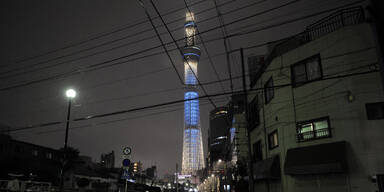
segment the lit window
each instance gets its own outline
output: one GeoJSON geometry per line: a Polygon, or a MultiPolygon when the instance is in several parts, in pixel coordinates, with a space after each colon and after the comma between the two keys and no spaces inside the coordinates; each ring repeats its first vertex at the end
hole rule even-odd
{"type": "Polygon", "coordinates": [[[228,112],[223,110],[221,111],[219,111],[215,113],[216,115],[223,114],[227,114],[228,112]]]}
{"type": "Polygon", "coordinates": [[[298,136],[297,134],[297,139],[299,142],[302,141],[311,140],[320,138],[329,137],[332,135],[330,133],[329,118],[327,117],[323,118],[308,121],[300,122],[297,125],[297,130],[298,136]]]}
{"type": "Polygon", "coordinates": [[[278,145],[278,137],[277,130],[274,131],[268,135],[269,147],[269,149],[273,149],[277,147],[278,147],[279,143],[278,145]]]}
{"type": "Polygon", "coordinates": [[[273,81],[272,77],[265,83],[264,88],[265,103],[267,104],[274,98],[274,94],[273,81]]]}
{"type": "Polygon", "coordinates": [[[52,153],[46,153],[46,158],[48,159],[52,159],[52,153]]]}
{"type": "Polygon", "coordinates": [[[38,151],[37,150],[33,150],[32,152],[33,156],[38,156],[38,151]]]}
{"type": "Polygon", "coordinates": [[[309,58],[299,62],[296,64],[292,65],[292,82],[294,86],[297,86],[305,83],[308,82],[322,78],[322,72],[320,59],[320,55],[316,55],[309,58]]]}

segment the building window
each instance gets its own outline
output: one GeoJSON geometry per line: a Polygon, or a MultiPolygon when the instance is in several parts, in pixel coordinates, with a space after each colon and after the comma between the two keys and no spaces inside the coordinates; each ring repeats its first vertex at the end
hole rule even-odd
{"type": "Polygon", "coordinates": [[[274,95],[273,81],[272,77],[265,83],[264,88],[265,103],[267,104],[273,99],[274,95]]]}
{"type": "Polygon", "coordinates": [[[366,106],[367,116],[368,120],[375,120],[384,119],[384,102],[380,102],[376,103],[367,103],[366,106]]]}
{"type": "Polygon", "coordinates": [[[248,108],[249,108],[248,113],[248,117],[249,127],[251,131],[259,125],[259,121],[258,104],[258,99],[256,95],[250,103],[249,102],[248,108]]]}
{"type": "Polygon", "coordinates": [[[293,86],[298,86],[303,84],[309,82],[322,78],[322,70],[321,65],[320,54],[313,56],[297,63],[297,64],[292,65],[291,69],[292,73],[292,82],[293,86]]]}
{"type": "Polygon", "coordinates": [[[330,117],[323,117],[325,118],[321,118],[302,122],[297,123],[297,138],[298,142],[316,139],[322,138],[331,137],[329,118],[330,117]]]}
{"type": "Polygon", "coordinates": [[[262,143],[260,139],[258,142],[257,140],[257,142],[253,144],[253,157],[255,158],[253,158],[255,162],[259,161],[263,159],[262,150],[262,143]]]}
{"type": "Polygon", "coordinates": [[[37,150],[33,150],[32,153],[32,155],[36,157],[37,155],[38,157],[38,151],[37,150]]]}
{"type": "Polygon", "coordinates": [[[264,56],[250,56],[252,57],[248,57],[248,66],[249,72],[250,84],[250,88],[253,88],[256,84],[257,81],[260,74],[261,69],[264,65],[264,56]]]}
{"type": "Polygon", "coordinates": [[[278,147],[279,143],[278,145],[278,134],[276,129],[275,131],[274,131],[268,135],[269,147],[269,149],[273,149],[277,147],[278,147]]]}
{"type": "Polygon", "coordinates": [[[48,159],[52,159],[52,153],[48,152],[47,154],[46,152],[46,158],[48,159]]]}

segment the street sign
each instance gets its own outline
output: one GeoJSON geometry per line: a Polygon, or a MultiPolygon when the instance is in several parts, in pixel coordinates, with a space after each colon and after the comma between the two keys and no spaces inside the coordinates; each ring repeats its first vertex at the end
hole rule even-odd
{"type": "Polygon", "coordinates": [[[131,153],[131,148],[129,147],[125,147],[123,150],[123,154],[126,155],[130,155],[131,153]]]}
{"type": "Polygon", "coordinates": [[[122,164],[124,167],[129,167],[131,162],[130,159],[123,159],[122,164]]]}
{"type": "Polygon", "coordinates": [[[121,179],[130,179],[129,173],[128,169],[123,169],[123,172],[121,176],[121,179]]]}

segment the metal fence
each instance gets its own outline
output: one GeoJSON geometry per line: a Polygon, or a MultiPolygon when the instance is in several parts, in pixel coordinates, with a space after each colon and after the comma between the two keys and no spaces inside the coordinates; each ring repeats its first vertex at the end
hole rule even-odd
{"type": "Polygon", "coordinates": [[[286,39],[279,43],[275,45],[271,52],[268,54],[267,63],[271,61],[274,58],[296,48],[304,44],[314,40],[339,29],[346,26],[353,25],[365,22],[364,9],[360,6],[354,7],[339,10],[324,18],[306,27],[305,31],[286,39]]]}
{"type": "Polygon", "coordinates": [[[359,7],[354,7],[340,10],[308,26],[305,31],[306,41],[311,41],[331,32],[335,31],[345,26],[353,25],[365,22],[365,18],[363,9],[360,5],[359,7]]]}
{"type": "Polygon", "coordinates": [[[0,192],[50,192],[52,188],[51,185],[51,183],[47,182],[26,181],[15,180],[0,180],[0,192]]]}
{"type": "Polygon", "coordinates": [[[297,141],[300,142],[309,140],[313,140],[319,138],[330,137],[331,135],[331,130],[328,128],[324,129],[321,129],[299,133],[297,135],[297,141]]]}

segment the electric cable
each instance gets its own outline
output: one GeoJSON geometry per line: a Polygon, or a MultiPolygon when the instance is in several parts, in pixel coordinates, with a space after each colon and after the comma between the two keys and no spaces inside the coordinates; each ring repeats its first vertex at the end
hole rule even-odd
{"type": "MultiPolygon", "coordinates": [[[[10,78],[15,76],[24,75],[25,73],[29,73],[54,67],[64,64],[76,61],[87,58],[114,50],[120,48],[130,45],[142,42],[143,41],[152,39],[157,37],[156,34],[155,36],[151,36],[140,39],[135,40],[131,42],[127,43],[114,47],[104,50],[96,52],[90,54],[75,58],[56,63],[52,65],[44,66],[26,71],[25,72],[25,67],[23,67],[7,71],[1,73],[0,79],[10,78]],[[24,71],[17,73],[9,74],[14,71],[18,71],[19,70],[24,70],[24,71]],[[7,75],[2,75],[5,74],[7,75]]],[[[152,29],[146,29],[148,30],[139,32],[132,36],[126,36],[122,38],[114,40],[113,42],[116,42],[124,39],[130,37],[141,34],[144,32],[150,31],[152,29]]],[[[247,5],[227,12],[226,14],[232,13],[249,7],[251,5],[247,5]]],[[[46,63],[57,59],[53,58],[55,59],[50,59],[46,61],[41,62],[32,64],[31,66],[34,67],[38,65],[46,63]]],[[[216,16],[214,16],[205,19],[197,23],[200,23],[208,21],[216,18],[216,16]]],[[[252,6],[260,3],[264,1],[266,0],[264,0],[252,3],[252,6]]],[[[184,28],[182,27],[178,27],[171,31],[175,31],[184,28]]],[[[83,50],[86,51],[90,50],[90,48],[87,48],[83,50]]],[[[157,48],[162,47],[162,45],[158,46],[153,49],[157,48]]],[[[166,32],[164,33],[160,33],[160,35],[162,35],[166,34],[166,32]]],[[[170,43],[165,43],[165,45],[168,45],[172,43],[170,43]]],[[[95,46],[91,48],[95,48],[99,47],[99,46],[95,46]]],[[[100,44],[100,46],[101,46],[105,44],[100,44]]],[[[67,55],[63,57],[71,56],[67,55]]],[[[180,39],[178,41],[182,40],[184,39],[180,39]]],[[[62,58],[62,57],[58,58],[58,59],[62,58]]]]}
{"type": "MultiPolygon", "coordinates": [[[[0,76],[0,78],[7,78],[13,75],[22,75],[25,71],[25,67],[29,67],[34,68],[26,72],[32,72],[50,68],[67,63],[87,58],[96,55],[104,53],[120,48],[128,46],[133,44],[152,39],[158,36],[151,36],[135,40],[128,43],[97,52],[83,56],[68,60],[57,63],[57,64],[45,66],[38,68],[36,66],[54,61],[88,51],[107,45],[124,40],[125,39],[132,38],[138,35],[140,35],[146,32],[149,32],[153,29],[149,28],[135,33],[130,35],[125,36],[109,41],[98,44],[91,47],[86,48],[53,58],[41,61],[31,64],[27,66],[23,66],[6,71],[0,73],[0,75],[7,74],[4,76],[0,76]],[[18,73],[8,74],[17,71],[24,70],[24,71],[18,73]]],[[[168,23],[171,24],[183,19],[184,18],[179,18],[168,23]]],[[[221,6],[226,5],[234,1],[232,0],[221,4],[221,6]]],[[[237,9],[228,12],[227,14],[243,9],[245,7],[237,9]]],[[[198,13],[203,13],[214,8],[209,8],[198,13]]],[[[216,17],[211,17],[204,20],[203,22],[208,21],[216,17]]],[[[180,30],[180,27],[173,29],[172,31],[180,30]]],[[[160,33],[160,35],[167,34],[165,33],[160,33]]],[[[155,26],[158,27],[160,26],[155,26]]]]}
{"type": "MultiPolygon", "coordinates": [[[[245,91],[241,90],[242,91],[232,91],[201,96],[191,99],[187,99],[177,100],[146,106],[123,110],[107,113],[92,115],[90,115],[83,117],[72,119],[71,122],[75,122],[84,121],[92,119],[107,117],[118,115],[135,112],[143,110],[156,108],[179,103],[184,103],[185,101],[189,101],[198,99],[202,99],[210,97],[216,97],[231,94],[241,94],[245,91]]],[[[363,75],[380,72],[377,68],[361,72],[346,74],[327,77],[311,81],[312,82],[326,81],[329,80],[344,78],[363,75]]],[[[66,123],[62,121],[54,121],[56,122],[51,122],[33,125],[28,126],[24,127],[20,127],[5,131],[7,132],[12,132],[30,129],[34,129],[38,128],[61,124],[66,123]]],[[[285,84],[275,85],[268,88],[280,88],[295,85],[291,83],[287,83],[285,84]]],[[[262,87],[260,88],[252,88],[247,90],[247,92],[261,91],[266,88],[262,87]]],[[[377,62],[369,64],[372,65],[377,65],[377,62]]]]}
{"type": "MultiPolygon", "coordinates": [[[[87,67],[87,68],[91,68],[91,69],[77,69],[70,72],[49,77],[29,82],[19,84],[6,87],[0,88],[0,91],[3,91],[15,88],[26,86],[33,84],[42,82],[54,79],[57,79],[76,74],[83,72],[90,71],[97,69],[103,68],[105,68],[103,67],[92,69],[92,66],[93,67],[101,65],[110,62],[121,59],[148,51],[154,49],[158,48],[160,46],[157,46],[150,48],[128,55],[123,56],[110,60],[95,64],[87,67]]],[[[364,0],[358,1],[341,6],[312,14],[294,19],[282,22],[279,24],[275,24],[264,27],[254,30],[246,32],[232,34],[227,36],[229,37],[228,38],[245,35],[248,34],[260,31],[287,24],[304,19],[316,16],[342,8],[357,4],[358,4],[365,1],[364,0]]],[[[122,62],[114,63],[109,65],[105,67],[108,67],[121,64],[126,62],[128,61],[124,61],[122,62]]],[[[226,26],[229,25],[234,24],[234,22],[238,22],[242,20],[237,20],[230,23],[225,24],[226,26]]],[[[209,40],[209,42],[219,40],[222,38],[216,38],[214,39],[209,40]]],[[[200,34],[208,32],[213,30],[213,28],[203,32],[200,32],[200,34]]],[[[162,54],[160,53],[156,53],[155,55],[162,54]]],[[[166,44],[170,44],[173,42],[168,42],[170,43],[166,43],[166,44]]],[[[260,14],[262,12],[260,12],[256,14],[260,14]]],[[[140,58],[145,58],[146,56],[142,57],[140,58]]],[[[255,13],[254,16],[256,16],[255,13]]]]}
{"type": "MultiPolygon", "coordinates": [[[[128,24],[121,26],[116,29],[106,32],[104,32],[94,35],[94,37],[89,37],[83,40],[73,43],[71,43],[65,46],[48,51],[43,53],[37,54],[33,56],[26,57],[19,59],[16,60],[16,63],[18,63],[44,56],[50,54],[63,50],[76,46],[86,43],[90,41],[96,40],[101,38],[124,30],[138,26],[138,25],[146,23],[146,19],[141,20],[143,21],[139,21],[133,24],[128,24]]],[[[171,11],[166,12],[163,16],[169,15],[178,11],[184,10],[184,7],[180,7],[182,8],[177,8],[171,11]]],[[[191,6],[194,6],[202,3],[206,1],[204,0],[200,0],[193,3],[192,2],[191,6]]],[[[5,67],[10,65],[0,65],[0,68],[5,67]]],[[[152,18],[156,20],[157,17],[152,18]]]]}

